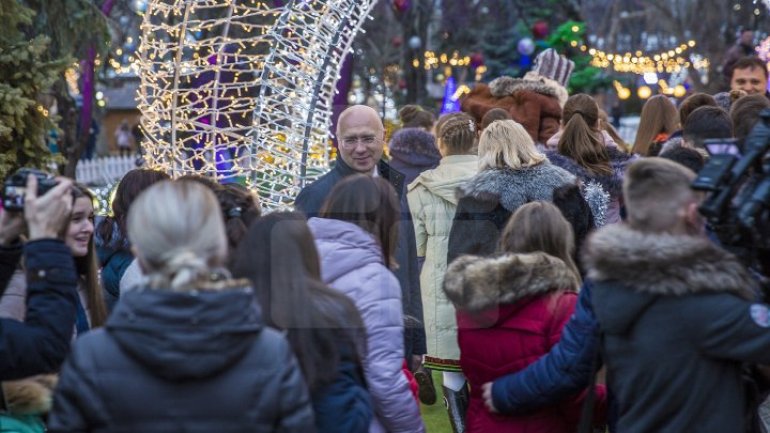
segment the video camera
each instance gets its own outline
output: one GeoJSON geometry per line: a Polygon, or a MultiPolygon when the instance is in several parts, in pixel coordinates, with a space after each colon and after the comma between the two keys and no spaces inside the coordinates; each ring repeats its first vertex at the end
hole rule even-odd
{"type": "Polygon", "coordinates": [[[29,168],[21,168],[5,180],[2,197],[3,201],[3,207],[9,211],[23,211],[24,207],[24,197],[26,190],[27,179],[29,175],[34,175],[38,178],[37,194],[39,196],[44,194],[58,184],[53,175],[40,170],[29,168]]]}
{"type": "Polygon", "coordinates": [[[760,119],[745,140],[741,147],[742,155],[734,152],[712,155],[693,183],[693,189],[708,192],[708,196],[698,210],[707,218],[711,228],[725,247],[739,256],[748,265],[766,276],[770,274],[770,109],[764,109],[760,114],[760,119]]]}

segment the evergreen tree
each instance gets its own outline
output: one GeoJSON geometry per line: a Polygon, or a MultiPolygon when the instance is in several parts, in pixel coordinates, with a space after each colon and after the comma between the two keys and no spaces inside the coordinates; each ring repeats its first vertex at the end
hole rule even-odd
{"type": "Polygon", "coordinates": [[[71,60],[67,58],[47,59],[50,41],[48,37],[40,35],[29,39],[22,28],[31,25],[34,17],[34,11],[15,0],[0,0],[0,20],[3,24],[0,28],[0,178],[3,179],[20,167],[25,166],[44,168],[52,163],[61,161],[53,157],[46,143],[47,134],[55,127],[55,119],[51,118],[46,108],[40,101],[41,96],[57,79],[71,60]]]}

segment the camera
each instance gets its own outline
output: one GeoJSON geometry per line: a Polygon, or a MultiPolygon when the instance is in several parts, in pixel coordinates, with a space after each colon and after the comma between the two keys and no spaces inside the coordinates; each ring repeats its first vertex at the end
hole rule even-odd
{"type": "Polygon", "coordinates": [[[2,197],[3,201],[3,207],[9,211],[22,211],[24,207],[24,198],[26,191],[27,177],[32,174],[38,178],[37,192],[38,196],[45,194],[48,190],[52,189],[57,183],[54,177],[50,174],[40,170],[29,168],[21,168],[5,180],[2,197]]]}
{"type": "Polygon", "coordinates": [[[760,114],[759,120],[737,152],[731,147],[726,151],[713,154],[692,184],[693,189],[707,192],[707,196],[699,209],[702,215],[706,217],[710,228],[725,248],[736,254],[753,270],[764,276],[770,276],[770,109],[764,109],[760,114]]]}

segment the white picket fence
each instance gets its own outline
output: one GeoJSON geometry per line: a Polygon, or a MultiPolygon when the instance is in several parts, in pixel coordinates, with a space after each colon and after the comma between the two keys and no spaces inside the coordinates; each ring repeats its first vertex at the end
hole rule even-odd
{"type": "Polygon", "coordinates": [[[118,181],[129,171],[136,168],[136,161],[137,155],[131,155],[129,156],[111,156],[79,161],[76,171],[76,180],[81,183],[88,184],[109,184],[118,181]]]}

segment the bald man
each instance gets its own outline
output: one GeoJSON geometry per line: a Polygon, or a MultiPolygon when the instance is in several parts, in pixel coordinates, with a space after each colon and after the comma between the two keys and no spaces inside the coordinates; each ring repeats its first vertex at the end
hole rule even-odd
{"type": "Polygon", "coordinates": [[[348,108],[340,114],[337,127],[338,151],[339,155],[333,168],[313,183],[309,184],[300,192],[295,201],[295,208],[309,217],[317,217],[324,201],[335,185],[345,177],[357,173],[381,177],[389,182],[399,195],[402,215],[398,230],[399,237],[395,255],[399,267],[394,272],[401,285],[404,315],[418,320],[420,324],[408,324],[405,334],[405,353],[410,361],[413,369],[417,368],[418,358],[427,352],[424,328],[422,324],[423,318],[414,230],[408,205],[404,193],[404,175],[392,168],[382,158],[385,140],[385,129],[377,112],[368,106],[356,105],[348,108]]]}

